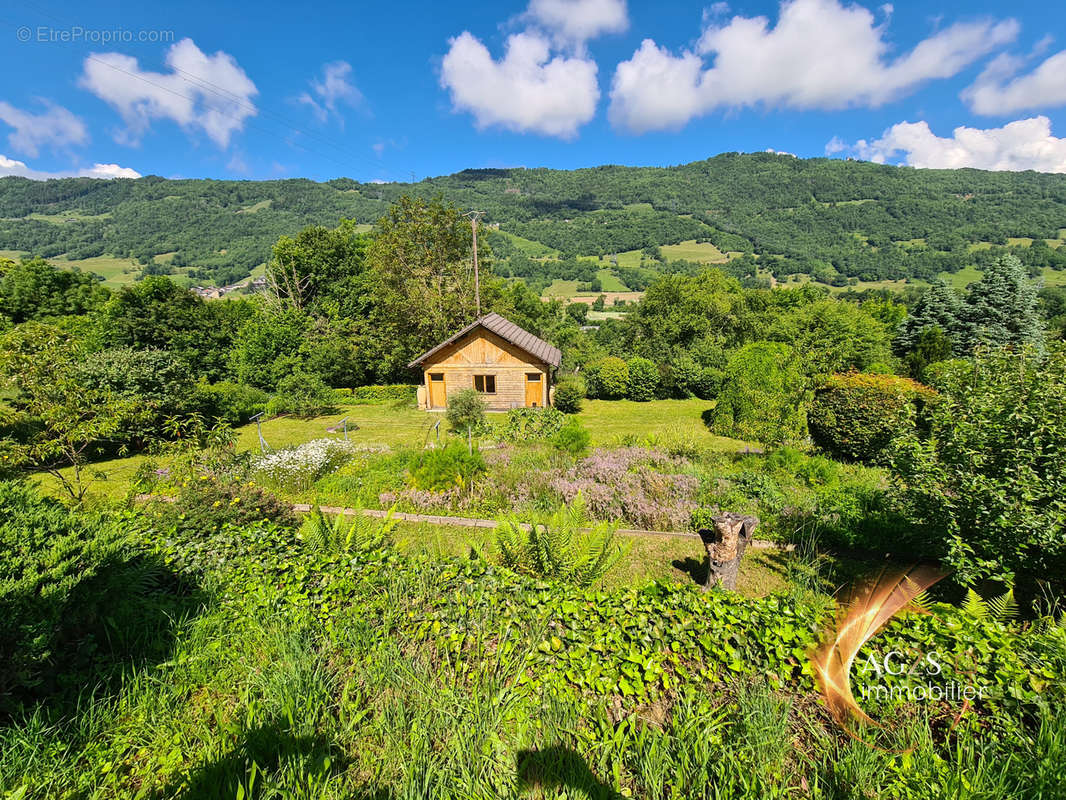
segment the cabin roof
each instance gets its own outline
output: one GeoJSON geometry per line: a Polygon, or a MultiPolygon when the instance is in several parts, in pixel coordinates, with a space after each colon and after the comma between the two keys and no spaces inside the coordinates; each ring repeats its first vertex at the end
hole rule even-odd
{"type": "Polygon", "coordinates": [[[539,360],[557,368],[561,362],[561,351],[555,347],[521,328],[495,312],[492,312],[479,318],[436,346],[409,363],[408,367],[415,367],[422,364],[444,348],[458,340],[480,326],[490,331],[539,360]]]}

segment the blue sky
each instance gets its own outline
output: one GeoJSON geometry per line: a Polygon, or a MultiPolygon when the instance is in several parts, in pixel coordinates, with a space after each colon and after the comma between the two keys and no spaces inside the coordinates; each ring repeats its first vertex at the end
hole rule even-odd
{"type": "Polygon", "coordinates": [[[802,156],[849,156],[920,166],[1066,171],[1066,4],[1030,0],[861,3],[819,0],[709,2],[597,0],[534,0],[456,4],[227,2],[132,3],[109,0],[4,0],[0,19],[0,174],[200,177],[407,180],[473,167],[538,166],[569,168],[609,163],[662,165],[688,162],[726,151],[778,150],[802,156]]]}

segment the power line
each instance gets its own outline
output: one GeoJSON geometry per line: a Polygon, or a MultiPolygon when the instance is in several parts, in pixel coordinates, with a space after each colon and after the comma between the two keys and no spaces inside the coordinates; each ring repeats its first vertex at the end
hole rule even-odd
{"type": "MultiPolygon", "coordinates": [[[[187,72],[175,66],[170,66],[186,83],[243,107],[255,114],[273,119],[296,133],[340,150],[349,161],[345,161],[329,154],[306,147],[291,139],[288,143],[310,154],[326,158],[341,166],[377,170],[380,166],[368,158],[362,158],[349,151],[346,146],[314,132],[303,129],[282,115],[267,108],[260,108],[240,96],[201,77],[187,72]]],[[[128,71],[97,57],[90,53],[86,58],[102,65],[185,100],[193,100],[186,95],[171,88],[152,81],[140,74],[128,71]]],[[[211,110],[248,127],[273,136],[273,132],[217,107],[209,106],[211,110]]],[[[58,16],[35,4],[21,0],[21,4],[54,21],[70,25],[71,21],[58,16]]],[[[386,173],[395,177],[397,173],[386,169],[386,173]]]]}

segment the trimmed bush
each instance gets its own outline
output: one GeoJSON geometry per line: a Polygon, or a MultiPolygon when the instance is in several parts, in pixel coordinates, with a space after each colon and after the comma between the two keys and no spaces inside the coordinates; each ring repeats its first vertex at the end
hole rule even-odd
{"type": "Polygon", "coordinates": [[[627,363],[618,357],[607,357],[589,365],[587,378],[589,396],[602,399],[621,399],[627,395],[629,382],[629,371],[627,363]]]}
{"type": "Polygon", "coordinates": [[[555,386],[554,407],[565,414],[575,414],[580,412],[582,408],[582,402],[587,394],[587,386],[583,378],[575,375],[563,379],[555,386]]]}
{"type": "Polygon", "coordinates": [[[207,418],[222,420],[232,425],[243,424],[256,414],[266,410],[270,400],[270,395],[257,387],[226,381],[213,384],[202,382],[197,385],[195,392],[195,404],[207,418]]]}
{"type": "Polygon", "coordinates": [[[935,395],[932,390],[910,379],[892,375],[855,373],[830,375],[815,392],[808,414],[809,431],[815,444],[835,459],[875,463],[883,461],[886,448],[893,437],[914,428],[917,414],[935,395]]]}
{"type": "Polygon", "coordinates": [[[658,367],[650,360],[640,357],[634,357],[627,362],[628,376],[628,398],[635,401],[645,402],[654,399],[659,388],[660,378],[658,367]]]}
{"type": "Polygon", "coordinates": [[[371,385],[355,387],[351,391],[351,396],[355,402],[370,403],[378,403],[408,401],[415,401],[417,386],[408,384],[392,384],[390,385],[371,385]]]}

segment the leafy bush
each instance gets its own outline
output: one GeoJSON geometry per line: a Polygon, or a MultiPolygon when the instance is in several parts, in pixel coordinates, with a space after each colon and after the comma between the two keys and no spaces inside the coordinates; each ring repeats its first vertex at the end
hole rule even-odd
{"type": "Polygon", "coordinates": [[[374,403],[414,401],[416,395],[417,387],[409,384],[391,384],[389,385],[371,385],[355,387],[350,394],[355,402],[374,403]]]}
{"type": "Polygon", "coordinates": [[[501,423],[496,423],[495,430],[500,437],[509,441],[519,442],[551,439],[564,425],[567,421],[565,414],[557,408],[551,407],[539,408],[523,407],[510,410],[501,423]]]}
{"type": "Polygon", "coordinates": [[[627,363],[618,357],[607,357],[588,365],[587,372],[588,392],[591,397],[603,399],[619,399],[625,397],[628,391],[629,375],[627,363]]]}
{"type": "Polygon", "coordinates": [[[449,397],[446,417],[452,430],[467,434],[484,425],[486,404],[475,389],[470,388],[457,391],[449,397]]]}
{"type": "Polygon", "coordinates": [[[637,401],[649,401],[654,399],[659,389],[660,379],[658,367],[648,359],[636,357],[627,361],[628,377],[628,388],[627,395],[629,399],[637,401]]]}
{"type": "Polygon", "coordinates": [[[187,365],[170,352],[159,350],[143,350],[121,347],[89,354],[76,370],[76,378],[86,390],[112,393],[117,397],[135,402],[137,412],[123,424],[123,432],[127,437],[143,439],[158,436],[162,422],[166,418],[186,414],[190,409],[190,400],[193,390],[187,365]]]}
{"type": "Polygon", "coordinates": [[[295,416],[309,418],[329,413],[337,407],[338,395],[319,375],[302,372],[294,372],[283,378],[278,383],[274,395],[269,402],[268,409],[270,414],[290,414],[295,416]]]}
{"type": "Polygon", "coordinates": [[[615,527],[608,523],[600,523],[587,532],[582,531],[588,524],[584,504],[580,495],[567,507],[562,507],[545,522],[532,522],[525,526],[512,516],[500,521],[497,529],[497,544],[503,564],[517,572],[585,587],[595,584],[621,559],[625,551],[615,541],[615,527]]]}
{"type": "Polygon", "coordinates": [[[712,367],[705,367],[700,370],[697,381],[693,389],[695,396],[701,399],[708,400],[713,398],[717,395],[721,388],[724,374],[722,370],[712,367]]]}
{"type": "Polygon", "coordinates": [[[408,467],[411,484],[417,489],[432,491],[438,491],[469,486],[478,475],[487,468],[479,450],[470,451],[465,444],[453,442],[444,447],[420,451],[411,457],[408,467]]]}
{"type": "Polygon", "coordinates": [[[578,418],[574,417],[569,419],[563,427],[553,436],[553,445],[558,449],[566,452],[575,457],[583,456],[589,449],[591,438],[587,429],[583,426],[578,418]]]}
{"type": "Polygon", "coordinates": [[[912,380],[892,375],[849,373],[829,376],[815,392],[808,413],[808,424],[813,442],[836,459],[875,463],[882,460],[887,446],[894,436],[913,429],[919,412],[933,399],[935,393],[912,380]]]}
{"type": "Polygon", "coordinates": [[[357,450],[356,446],[349,441],[337,438],[323,438],[310,441],[296,447],[274,451],[258,457],[252,462],[252,470],[259,479],[276,487],[294,492],[307,490],[319,479],[335,471],[352,459],[357,450]]]}
{"type": "Polygon", "coordinates": [[[806,433],[807,380],[801,368],[800,358],[788,345],[768,342],[755,342],[740,349],[729,360],[715,407],[710,415],[712,429],[717,433],[745,440],[775,444],[802,439],[806,433]]]}
{"type": "Polygon", "coordinates": [[[929,409],[930,436],[920,438],[913,430],[897,440],[892,466],[896,490],[904,508],[923,533],[927,554],[941,557],[956,573],[956,580],[964,585],[988,579],[1018,584],[1020,590],[1033,591],[1035,581],[1045,581],[1049,591],[1059,595],[1066,587],[1066,464],[1062,456],[1066,449],[1066,346],[1056,344],[1043,356],[1032,350],[979,352],[972,361],[944,362],[933,384],[942,397],[929,409]]]}
{"type": "Polygon", "coordinates": [[[565,414],[578,414],[581,410],[583,401],[587,394],[587,385],[582,377],[575,375],[563,379],[555,386],[554,407],[565,414]]]}
{"type": "Polygon", "coordinates": [[[263,522],[269,522],[282,526],[296,528],[297,520],[289,504],[250,482],[216,478],[206,474],[182,484],[173,502],[156,502],[155,507],[165,523],[179,530],[217,532],[227,525],[243,526],[263,522]]]}
{"type": "Polygon", "coordinates": [[[270,401],[270,395],[261,389],[248,385],[225,381],[212,384],[202,381],[196,387],[194,404],[208,418],[222,420],[232,425],[244,424],[253,416],[266,410],[270,401]]]}

